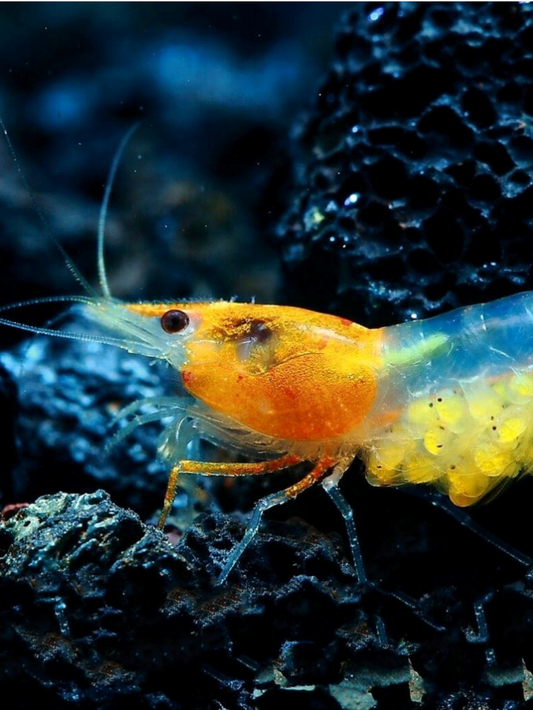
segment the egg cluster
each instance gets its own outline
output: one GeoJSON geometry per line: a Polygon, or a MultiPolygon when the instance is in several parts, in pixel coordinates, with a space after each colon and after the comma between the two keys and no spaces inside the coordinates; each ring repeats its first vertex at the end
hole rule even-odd
{"type": "Polygon", "coordinates": [[[406,483],[434,483],[443,491],[447,493],[454,504],[464,507],[474,504],[498,486],[528,470],[533,459],[533,372],[529,370],[492,380],[477,379],[428,395],[417,396],[406,409],[369,448],[367,456],[367,478],[373,485],[382,486],[406,483]]]}

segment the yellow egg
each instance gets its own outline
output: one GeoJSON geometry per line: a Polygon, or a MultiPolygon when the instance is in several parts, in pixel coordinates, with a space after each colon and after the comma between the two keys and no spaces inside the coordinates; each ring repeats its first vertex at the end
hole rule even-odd
{"type": "Polygon", "coordinates": [[[502,444],[515,444],[527,428],[527,422],[524,418],[516,416],[506,419],[498,425],[495,431],[496,437],[502,444]]]}
{"type": "Polygon", "coordinates": [[[467,413],[467,408],[463,397],[459,394],[451,390],[443,390],[436,399],[435,404],[435,408],[439,418],[443,424],[453,426],[463,421],[467,413]]]}
{"type": "Polygon", "coordinates": [[[433,402],[425,398],[418,398],[408,407],[407,416],[408,420],[414,424],[430,425],[436,418],[436,413],[433,402]]]}
{"type": "Polygon", "coordinates": [[[425,449],[431,454],[435,456],[439,456],[446,452],[446,444],[448,443],[450,436],[448,432],[441,425],[437,425],[427,430],[424,435],[423,442],[425,449]]]}
{"type": "Polygon", "coordinates": [[[482,421],[490,420],[491,415],[495,417],[503,410],[505,400],[501,397],[491,388],[483,388],[482,390],[473,392],[467,397],[469,411],[471,415],[475,420],[482,421]]]}
{"type": "Polygon", "coordinates": [[[403,481],[411,483],[426,483],[435,481],[442,476],[442,471],[435,461],[431,459],[426,455],[420,454],[416,454],[406,460],[403,469],[403,481]]]}
{"type": "Polygon", "coordinates": [[[533,397],[533,374],[522,373],[520,374],[516,374],[509,378],[507,386],[507,393],[510,400],[514,402],[522,403],[527,401],[533,397]]]}
{"type": "Polygon", "coordinates": [[[449,484],[448,494],[453,503],[461,507],[465,507],[471,505],[479,500],[488,491],[491,484],[490,478],[479,472],[467,472],[461,466],[449,471],[447,476],[449,484]]]}
{"type": "Polygon", "coordinates": [[[485,476],[494,477],[502,475],[507,466],[513,461],[512,457],[508,451],[503,450],[496,445],[490,442],[482,440],[473,450],[473,460],[478,468],[485,476]]]}

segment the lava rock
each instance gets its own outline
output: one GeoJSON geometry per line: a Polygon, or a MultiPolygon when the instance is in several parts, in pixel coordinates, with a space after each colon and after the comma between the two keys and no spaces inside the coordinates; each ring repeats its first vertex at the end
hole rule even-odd
{"type": "Polygon", "coordinates": [[[380,326],[439,313],[457,306],[486,301],[532,287],[531,256],[533,249],[533,186],[530,169],[533,152],[533,9],[526,3],[397,3],[360,3],[344,17],[337,34],[336,56],[326,79],[322,82],[313,108],[298,126],[292,146],[292,189],[287,189],[288,208],[276,231],[285,266],[285,294],[291,303],[342,314],[369,326],[380,326]]]}
{"type": "MultiPolygon", "coordinates": [[[[132,708],[217,708],[222,701],[225,707],[267,707],[269,697],[284,688],[305,685],[303,696],[329,698],[327,707],[335,707],[327,685],[342,682],[346,657],[353,657],[352,680],[360,676],[357,659],[371,652],[374,664],[390,665],[396,654],[378,646],[371,624],[372,620],[351,573],[332,545],[302,524],[282,527],[270,540],[282,562],[276,580],[258,558],[228,586],[213,583],[226,549],[232,542],[224,516],[205,516],[201,525],[192,527],[176,550],[159,531],[143,525],[137,516],[114,505],[102,490],[89,494],[60,494],[42,497],[4,522],[0,529],[0,601],[2,664],[0,690],[17,687],[18,708],[29,707],[38,688],[57,709],[77,705],[104,708],[127,702],[132,708]],[[297,562],[303,572],[294,576],[293,567],[297,562]],[[353,650],[345,649],[348,635],[353,650]]],[[[368,674],[361,678],[359,694],[370,699],[368,674]]],[[[404,657],[402,673],[392,682],[405,683],[410,674],[404,657]]]]}

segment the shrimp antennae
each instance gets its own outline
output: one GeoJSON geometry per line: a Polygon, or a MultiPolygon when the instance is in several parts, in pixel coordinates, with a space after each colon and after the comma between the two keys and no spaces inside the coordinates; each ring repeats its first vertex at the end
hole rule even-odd
{"type": "MultiPolygon", "coordinates": [[[[69,339],[95,342],[123,347],[133,343],[126,339],[103,336],[65,331],[55,330],[49,328],[34,326],[1,317],[0,324],[36,334],[47,335],[69,339]]],[[[53,297],[36,298],[7,305],[0,307],[0,312],[4,312],[12,309],[35,305],[54,303],[81,303],[85,305],[94,304],[94,300],[88,297],[80,296],[57,296],[53,297]]]]}
{"type": "Polygon", "coordinates": [[[45,328],[33,326],[2,318],[0,318],[0,324],[40,335],[45,335],[74,340],[94,342],[121,347],[131,341],[121,340],[123,339],[95,336],[88,334],[76,333],[65,331],[61,331],[45,328]]]}
{"type": "Polygon", "coordinates": [[[98,222],[97,253],[97,258],[99,281],[103,296],[107,298],[112,298],[109,286],[105,267],[104,250],[104,239],[105,225],[110,196],[118,167],[125,149],[131,137],[141,123],[137,121],[127,132],[122,139],[120,143],[113,159],[106,184],[98,222]]]}
{"type": "Polygon", "coordinates": [[[85,304],[90,304],[94,303],[94,299],[80,295],[78,296],[56,296],[37,298],[26,300],[6,305],[0,306],[0,312],[32,305],[36,305],[60,302],[79,302],[85,304]]]}
{"type": "MultiPolygon", "coordinates": [[[[124,332],[132,336],[123,338],[110,336],[71,332],[35,326],[4,318],[0,318],[0,324],[36,334],[60,337],[73,340],[95,342],[121,348],[133,353],[142,354],[149,357],[160,358],[161,354],[160,348],[149,340],[154,340],[150,331],[138,326],[133,322],[128,323],[126,317],[122,323],[124,332]]],[[[120,322],[127,312],[127,308],[122,310],[120,301],[103,297],[95,298],[84,296],[58,296],[32,299],[0,307],[0,313],[16,308],[21,308],[33,305],[62,302],[80,303],[88,307],[93,316],[99,314],[101,318],[105,314],[109,315],[115,311],[115,317],[111,316],[110,320],[120,322]],[[117,308],[121,311],[122,317],[116,313],[117,308]]]]}
{"type": "MultiPolygon", "coordinates": [[[[68,268],[76,280],[89,295],[85,296],[63,296],[36,298],[11,304],[0,306],[0,312],[28,306],[52,303],[80,303],[86,305],[102,305],[113,300],[106,275],[104,255],[104,240],[105,224],[112,187],[121,158],[131,137],[141,122],[135,123],[124,135],[115,153],[106,183],[98,221],[97,244],[98,274],[102,292],[101,296],[88,282],[61,244],[53,234],[43,212],[37,202],[20,164],[14,147],[3,120],[0,115],[0,128],[4,134],[8,148],[20,177],[47,236],[54,244],[63,257],[68,268]]],[[[0,318],[0,324],[36,334],[54,336],[68,339],[102,343],[123,348],[130,351],[139,345],[135,340],[56,330],[22,323],[6,318],[0,318]]],[[[145,354],[151,355],[153,350],[146,346],[145,354]]]]}
{"type": "Polygon", "coordinates": [[[79,270],[64,248],[53,234],[47,221],[41,209],[38,204],[27,180],[20,164],[15,150],[2,118],[0,116],[0,126],[3,132],[10,152],[21,180],[30,198],[33,207],[37,214],[45,232],[57,248],[64,259],[69,270],[75,279],[84,289],[89,294],[93,296],[99,296],[94,289],[79,270]]]}
{"type": "Polygon", "coordinates": [[[117,338],[103,337],[87,334],[64,331],[55,330],[47,328],[33,326],[21,323],[0,317],[0,324],[40,335],[45,335],[64,338],[73,340],[95,342],[102,344],[111,345],[117,347],[127,347],[128,344],[134,345],[135,342],[117,338]]]}

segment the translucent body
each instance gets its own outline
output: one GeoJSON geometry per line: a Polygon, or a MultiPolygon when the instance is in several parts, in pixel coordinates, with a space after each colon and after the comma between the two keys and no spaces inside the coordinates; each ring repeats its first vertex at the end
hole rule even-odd
{"type": "Polygon", "coordinates": [[[392,485],[402,483],[434,483],[448,494],[456,505],[467,506],[483,498],[498,485],[531,468],[533,458],[533,294],[525,293],[490,303],[465,308],[429,320],[403,324],[385,329],[382,348],[383,366],[379,378],[378,395],[372,416],[381,415],[390,422],[380,431],[370,432],[365,444],[368,479],[376,485],[392,485]]]}

